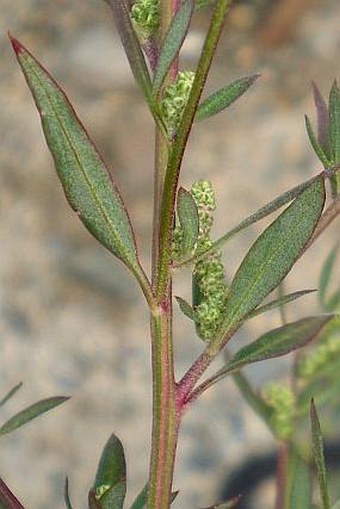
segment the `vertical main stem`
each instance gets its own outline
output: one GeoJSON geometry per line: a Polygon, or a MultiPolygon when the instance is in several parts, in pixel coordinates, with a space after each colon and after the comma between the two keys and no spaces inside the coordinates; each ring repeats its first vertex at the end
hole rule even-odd
{"type": "Polygon", "coordinates": [[[176,411],[176,389],[173,366],[172,331],[172,318],[171,295],[170,289],[165,300],[159,307],[159,314],[151,316],[152,354],[153,382],[153,412],[152,435],[152,445],[149,480],[148,509],[169,509],[171,502],[171,494],[175,455],[177,444],[179,420],[176,411]]]}

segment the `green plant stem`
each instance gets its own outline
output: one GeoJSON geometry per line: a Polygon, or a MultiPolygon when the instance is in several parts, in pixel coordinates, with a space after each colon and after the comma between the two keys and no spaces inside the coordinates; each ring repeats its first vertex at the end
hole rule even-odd
{"type": "Polygon", "coordinates": [[[174,377],[172,337],[172,317],[171,294],[170,289],[165,300],[159,307],[159,314],[151,316],[152,356],[153,384],[153,407],[152,444],[149,479],[148,509],[166,509],[170,508],[172,482],[179,423],[179,417],[176,410],[176,387],[174,377]]]}
{"type": "Polygon", "coordinates": [[[170,156],[166,173],[163,192],[161,211],[160,238],[160,247],[161,245],[157,283],[157,295],[160,299],[167,287],[170,273],[171,261],[171,249],[174,211],[178,182],[182,160],[195,115],[205,82],[208,74],[230,2],[229,0],[220,0],[217,5],[209,28],[198,64],[191,92],[185,109],[182,118],[170,156]]]}

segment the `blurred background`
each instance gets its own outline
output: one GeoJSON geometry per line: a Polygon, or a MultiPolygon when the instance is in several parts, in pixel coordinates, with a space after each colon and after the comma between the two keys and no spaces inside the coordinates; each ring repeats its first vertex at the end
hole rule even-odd
{"type": "MultiPolygon", "coordinates": [[[[93,480],[102,447],[113,430],[121,438],[126,449],[129,483],[128,500],[132,500],[147,478],[151,406],[148,329],[148,318],[141,294],[124,267],[94,241],[67,206],[53,168],[33,103],[6,39],[8,29],[35,53],[62,85],[109,164],[131,215],[143,261],[148,266],[152,201],[153,126],[151,118],[132,79],[107,6],[99,0],[0,0],[0,114],[0,188],[1,226],[0,275],[1,395],[21,380],[25,386],[1,411],[2,421],[26,405],[50,395],[72,395],[71,401],[0,441],[0,473],[26,507],[37,509],[62,509],[63,478],[68,474],[74,507],[86,507],[87,491],[93,480]]],[[[263,75],[249,92],[225,113],[194,128],[182,175],[182,185],[188,188],[195,179],[211,178],[217,192],[218,203],[214,231],[218,236],[278,194],[322,170],[310,147],[304,127],[304,112],[315,118],[310,83],[314,79],[326,97],[334,78],[339,75],[340,9],[339,0],[235,0],[215,59],[206,92],[211,91],[235,79],[259,72],[263,75]]],[[[175,485],[181,491],[173,508],[184,509],[208,506],[217,498],[226,477],[244,458],[274,450],[274,442],[259,419],[242,403],[232,381],[224,381],[205,395],[185,418],[179,445],[175,485]]],[[[287,278],[286,291],[316,287],[322,263],[339,237],[339,223],[333,225],[305,256],[287,278]]],[[[180,377],[203,347],[188,320],[175,309],[176,361],[180,377]]],[[[210,16],[209,10],[197,14],[184,50],[183,67],[193,69],[210,16]]],[[[236,238],[224,252],[230,279],[248,246],[264,226],[265,221],[236,238]]],[[[281,323],[275,311],[253,321],[238,334],[234,347],[281,323]]],[[[270,378],[285,377],[288,360],[251,367],[249,374],[259,387],[270,378]]],[[[288,317],[293,319],[318,310],[317,298],[309,296],[288,308],[288,317]]],[[[175,294],[190,297],[189,273],[175,279],[175,294]]],[[[262,507],[272,507],[269,497],[266,504],[262,495],[262,507]]]]}

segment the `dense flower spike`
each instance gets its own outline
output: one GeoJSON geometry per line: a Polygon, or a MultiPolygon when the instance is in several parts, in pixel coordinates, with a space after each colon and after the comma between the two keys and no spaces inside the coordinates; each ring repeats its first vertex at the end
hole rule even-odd
{"type": "Polygon", "coordinates": [[[170,134],[174,134],[180,123],[184,109],[186,105],[196,73],[189,71],[183,71],[178,73],[178,76],[176,80],[165,88],[162,103],[162,111],[169,130],[170,134]]]}
{"type": "Polygon", "coordinates": [[[294,429],[295,403],[294,395],[291,389],[277,383],[273,383],[264,388],[263,395],[265,401],[272,410],[271,422],[274,430],[278,438],[285,440],[290,438],[292,436],[294,429]]]}
{"type": "Polygon", "coordinates": [[[133,23],[135,29],[138,35],[142,42],[144,42],[156,34],[159,27],[160,21],[160,4],[159,0],[136,0],[131,9],[131,19],[133,23]]]}
{"type": "MultiPolygon", "coordinates": [[[[193,271],[194,284],[198,286],[198,290],[200,295],[200,302],[194,304],[196,319],[197,332],[202,339],[207,340],[212,339],[221,323],[228,292],[222,260],[222,255],[220,250],[216,250],[197,262],[193,271]]],[[[211,182],[202,180],[195,183],[192,187],[191,192],[198,209],[199,223],[199,232],[196,253],[201,253],[211,246],[210,232],[213,222],[213,212],[216,208],[216,203],[215,194],[211,182]]]]}
{"type": "Polygon", "coordinates": [[[298,372],[300,377],[306,381],[311,379],[319,373],[337,358],[338,358],[340,351],[340,317],[336,316],[333,320],[330,321],[323,332],[323,335],[326,339],[311,352],[300,362],[298,372]]]}

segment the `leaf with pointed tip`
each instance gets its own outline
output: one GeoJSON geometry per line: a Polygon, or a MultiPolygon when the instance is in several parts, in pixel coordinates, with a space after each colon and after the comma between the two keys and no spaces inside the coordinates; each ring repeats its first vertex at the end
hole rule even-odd
{"type": "Polygon", "coordinates": [[[98,241],[119,258],[135,273],[140,273],[141,269],[138,261],[135,241],[129,218],[117,188],[113,182],[107,169],[101,157],[78,118],[66,96],[55,81],[31,54],[16,39],[12,38],[11,42],[39,111],[47,143],[52,154],[58,174],[71,207],[75,210],[86,227],[98,241]]]}
{"type": "Polygon", "coordinates": [[[93,493],[94,497],[93,503],[101,509],[120,509],[123,507],[126,491],[126,467],[124,451],[123,447],[119,439],[113,433],[106,444],[102,453],[99,464],[93,488],[90,493],[93,493]]]}
{"type": "Polygon", "coordinates": [[[331,279],[331,275],[335,265],[335,263],[339,249],[339,244],[337,244],[331,251],[327,257],[322,267],[322,268],[319,280],[319,297],[321,305],[324,307],[326,306],[327,298],[326,297],[329,284],[331,279]]]}
{"type": "Polygon", "coordinates": [[[223,246],[227,242],[233,238],[237,234],[252,225],[275,212],[293,200],[304,192],[313,183],[318,179],[319,179],[322,174],[320,174],[304,182],[285,192],[253,213],[218,239],[214,241],[209,251],[212,251],[223,246]]]}
{"type": "MultiPolygon", "coordinates": [[[[146,509],[147,502],[148,488],[148,483],[147,483],[140,492],[133,503],[130,509],[146,509]]],[[[177,496],[179,492],[180,491],[176,491],[171,493],[171,503],[174,501],[177,496]]]]}
{"type": "Polygon", "coordinates": [[[305,246],[312,235],[320,217],[324,205],[325,197],[324,182],[322,178],[318,178],[285,209],[281,214],[260,236],[252,246],[243,260],[232,282],[226,307],[224,312],[226,317],[221,327],[222,337],[211,343],[211,351],[216,348],[218,350],[225,342],[233,331],[238,328],[248,314],[254,310],[264,299],[285,277],[303,251],[305,246]]]}
{"type": "Polygon", "coordinates": [[[264,334],[253,342],[239,350],[224,368],[222,368],[225,374],[255,362],[257,362],[282,356],[291,352],[305,345],[317,336],[320,331],[335,315],[319,315],[321,316],[308,317],[272,330],[264,334]]]}
{"type": "Polygon", "coordinates": [[[1,478],[0,479],[0,508],[3,509],[25,509],[9,488],[1,478]]]}
{"type": "Polygon", "coordinates": [[[329,106],[329,123],[330,135],[331,147],[333,156],[334,164],[340,163],[340,91],[335,80],[330,91],[329,106]]]}
{"type": "Polygon", "coordinates": [[[318,291],[315,289],[310,289],[308,290],[303,290],[295,292],[285,295],[266,304],[262,306],[257,308],[248,315],[247,319],[253,318],[263,313],[284,305],[294,301],[299,298],[309,294],[318,291]]]}
{"type": "Polygon", "coordinates": [[[329,125],[329,114],[328,107],[316,84],[312,81],[312,85],[314,101],[317,113],[317,139],[319,144],[322,148],[327,157],[327,158],[331,158],[330,151],[329,125]]]}
{"type": "Polygon", "coordinates": [[[64,491],[64,498],[65,504],[67,509],[73,509],[70,498],[69,493],[69,482],[68,477],[65,478],[64,491]]]}
{"type": "Polygon", "coordinates": [[[175,296],[176,299],[183,314],[192,320],[195,320],[195,313],[193,309],[188,303],[187,301],[186,301],[182,298],[178,296],[175,296]]]}
{"type": "Polygon", "coordinates": [[[199,231],[199,222],[197,206],[190,192],[181,187],[178,192],[177,203],[177,212],[183,236],[181,246],[182,256],[185,257],[191,255],[196,245],[199,231]]]}
{"type": "Polygon", "coordinates": [[[15,395],[18,390],[20,390],[24,383],[20,382],[18,384],[11,389],[10,390],[0,401],[0,407],[4,405],[7,401],[15,395]]]}
{"type": "Polygon", "coordinates": [[[329,493],[328,491],[327,474],[324,455],[324,450],[323,439],[319,420],[314,402],[312,398],[310,406],[310,415],[312,434],[313,452],[315,464],[316,464],[320,491],[323,506],[323,509],[330,509],[331,506],[329,493]]]}
{"type": "Polygon", "coordinates": [[[68,400],[69,400],[69,397],[60,396],[58,397],[53,397],[42,400],[30,406],[19,412],[12,417],[3,424],[0,428],[0,435],[4,435],[13,431],[34,419],[44,413],[58,406],[68,400]]]}
{"type": "Polygon", "coordinates": [[[180,7],[173,18],[163,41],[156,68],[153,81],[153,93],[156,95],[160,89],[169,70],[171,65],[178,54],[184,41],[189,28],[190,21],[193,13],[194,5],[193,0],[184,0],[180,7]]]}
{"type": "Polygon", "coordinates": [[[195,118],[196,121],[200,121],[215,115],[228,107],[246,92],[254,83],[260,75],[256,73],[255,75],[239,79],[218,90],[206,99],[199,105],[195,118]]]}
{"type": "Polygon", "coordinates": [[[328,168],[332,166],[332,160],[328,158],[323,149],[320,145],[314,133],[309,117],[305,114],[305,123],[308,136],[313,149],[315,153],[325,168],[328,168]]]}

